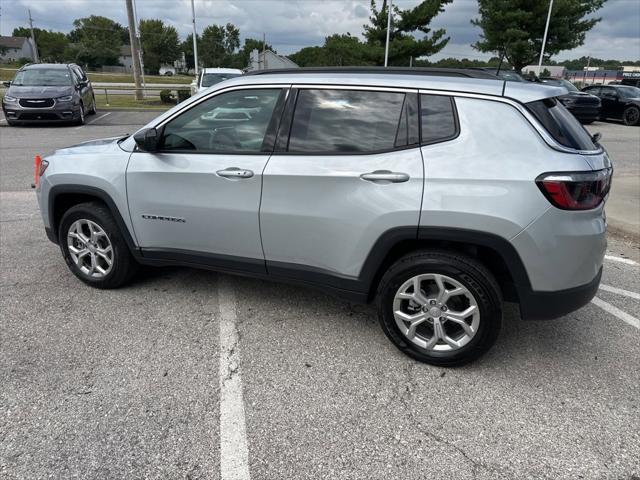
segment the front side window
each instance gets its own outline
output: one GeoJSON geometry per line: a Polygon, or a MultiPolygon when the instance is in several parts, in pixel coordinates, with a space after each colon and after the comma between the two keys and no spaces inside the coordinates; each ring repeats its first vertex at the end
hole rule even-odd
{"type": "MultiPolygon", "coordinates": [[[[362,153],[389,150],[396,148],[396,140],[403,111],[405,93],[352,90],[304,89],[299,92],[291,127],[288,152],[323,153],[362,153]]],[[[407,134],[404,129],[401,133],[406,142],[407,134]]]]}
{"type": "Polygon", "coordinates": [[[626,98],[640,98],[640,88],[635,87],[631,86],[621,86],[616,88],[621,97],[626,98]]]}
{"type": "Polygon", "coordinates": [[[449,139],[455,137],[457,132],[457,125],[452,98],[448,96],[422,94],[420,97],[422,143],[432,143],[449,139]]]}
{"type": "Polygon", "coordinates": [[[258,90],[238,90],[217,95],[200,103],[166,124],[162,133],[161,151],[169,151],[248,153],[261,153],[266,132],[281,91],[281,89],[260,89],[258,90]]]}

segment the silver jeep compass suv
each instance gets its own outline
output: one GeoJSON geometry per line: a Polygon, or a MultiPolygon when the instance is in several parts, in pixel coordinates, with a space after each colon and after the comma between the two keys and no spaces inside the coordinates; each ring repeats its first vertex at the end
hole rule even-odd
{"type": "Polygon", "coordinates": [[[587,304],[598,288],[606,243],[604,205],[613,169],[605,151],[555,98],[567,92],[564,88],[507,82],[481,71],[372,69],[302,70],[269,71],[228,80],[174,107],[131,136],[93,141],[57,151],[39,164],[38,198],[48,238],[59,244],[69,268],[81,281],[99,288],[115,288],[130,280],[138,264],[195,266],[321,287],[352,301],[376,302],[381,326],[391,341],[405,353],[420,361],[445,366],[459,365],[478,357],[494,343],[501,325],[503,300],[517,302],[525,320],[559,317],[587,304]]]}

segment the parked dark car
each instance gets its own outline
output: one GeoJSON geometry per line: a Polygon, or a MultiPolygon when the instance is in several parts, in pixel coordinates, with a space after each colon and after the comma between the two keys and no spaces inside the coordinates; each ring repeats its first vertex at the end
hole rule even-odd
{"type": "Polygon", "coordinates": [[[85,124],[85,114],[96,114],[95,98],[91,83],[82,69],[77,64],[28,64],[19,69],[11,82],[3,82],[8,88],[2,100],[2,106],[8,125],[15,125],[34,122],[51,122],[58,121],[85,124]]]}
{"type": "Polygon", "coordinates": [[[539,79],[542,84],[554,86],[561,86],[567,88],[568,92],[566,95],[559,96],[558,99],[582,124],[589,124],[598,119],[600,114],[601,100],[596,96],[589,93],[581,92],[576,88],[574,84],[567,80],[544,77],[539,79]]]}
{"type": "Polygon", "coordinates": [[[609,118],[621,120],[627,125],[634,126],[640,125],[640,88],[626,85],[606,85],[602,86],[589,86],[584,88],[583,91],[599,97],[602,103],[600,114],[600,119],[607,119],[609,118]]]}

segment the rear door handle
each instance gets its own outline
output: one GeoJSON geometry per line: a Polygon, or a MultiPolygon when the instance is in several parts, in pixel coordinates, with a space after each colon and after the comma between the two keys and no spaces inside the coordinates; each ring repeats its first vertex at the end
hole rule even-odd
{"type": "Polygon", "coordinates": [[[393,172],[386,170],[377,170],[375,171],[361,174],[360,178],[367,181],[382,183],[400,183],[408,181],[411,177],[407,174],[402,172],[393,172]]]}
{"type": "Polygon", "coordinates": [[[253,171],[246,169],[241,169],[237,167],[230,167],[223,170],[218,170],[216,173],[217,175],[225,178],[234,179],[240,179],[249,178],[253,177],[254,173],[253,171]]]}

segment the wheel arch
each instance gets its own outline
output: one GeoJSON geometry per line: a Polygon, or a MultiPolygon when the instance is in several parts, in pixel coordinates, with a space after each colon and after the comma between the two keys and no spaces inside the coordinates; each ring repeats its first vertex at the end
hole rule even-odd
{"type": "Polygon", "coordinates": [[[523,263],[514,246],[505,238],[489,233],[466,229],[431,227],[400,227],[385,232],[378,240],[369,254],[361,271],[360,278],[367,288],[367,297],[369,301],[375,297],[379,282],[389,266],[401,257],[416,250],[427,249],[451,250],[469,255],[481,261],[495,276],[501,288],[505,300],[517,302],[531,290],[529,278],[523,263]]]}
{"type": "Polygon", "coordinates": [[[49,238],[56,243],[58,243],[58,231],[61,219],[65,212],[70,208],[81,203],[93,201],[98,201],[106,205],[113,216],[122,234],[131,253],[136,257],[138,256],[138,249],[129,229],[120,212],[116,204],[109,194],[100,188],[81,185],[56,185],[51,188],[48,195],[48,212],[51,229],[49,233],[49,238]]]}

